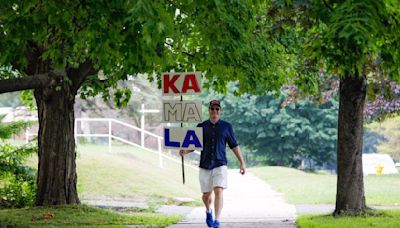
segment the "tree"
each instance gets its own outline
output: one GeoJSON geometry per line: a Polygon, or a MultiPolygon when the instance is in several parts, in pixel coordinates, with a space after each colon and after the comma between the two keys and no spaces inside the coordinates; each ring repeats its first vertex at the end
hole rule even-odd
{"type": "MultiPolygon", "coordinates": [[[[337,98],[333,97],[321,104],[315,102],[306,98],[299,99],[294,103],[288,103],[289,96],[287,89],[282,89],[278,95],[276,92],[261,96],[246,94],[237,97],[232,94],[232,89],[225,95],[218,95],[209,90],[205,92],[208,100],[218,97],[223,102],[223,118],[235,124],[235,134],[239,141],[239,144],[246,147],[245,152],[250,151],[250,156],[246,158],[248,163],[258,163],[284,166],[299,167],[302,159],[307,159],[312,160],[320,166],[325,163],[334,163],[336,159],[335,152],[337,140],[337,119],[338,103],[337,98]]],[[[229,88],[235,88],[232,84],[229,88]]]]}
{"type": "Polygon", "coordinates": [[[369,94],[373,99],[366,104],[365,113],[366,119],[369,123],[376,120],[381,121],[387,117],[391,116],[395,113],[399,113],[400,107],[400,86],[393,81],[385,80],[381,80],[383,81],[378,81],[373,85],[373,89],[370,89],[370,91],[382,91],[382,94],[374,94],[376,93],[369,94]]]}
{"type": "Polygon", "coordinates": [[[92,1],[82,5],[78,2],[61,3],[33,1],[29,2],[18,2],[6,1],[1,3],[1,42],[0,46],[1,64],[10,65],[21,73],[21,77],[13,79],[6,79],[1,82],[1,92],[6,92],[27,89],[35,89],[34,94],[38,110],[39,121],[38,152],[39,157],[36,205],[69,204],[79,203],[76,187],[75,144],[73,136],[74,122],[74,114],[73,110],[75,97],[79,89],[83,86],[83,93],[96,93],[116,84],[117,80],[126,78],[127,72],[147,71],[155,64],[161,55],[157,53],[157,48],[162,45],[167,31],[162,28],[155,30],[158,21],[171,22],[167,8],[156,8],[152,5],[140,4],[133,6],[126,5],[121,2],[102,2],[92,1]],[[98,79],[91,76],[97,74],[100,69],[109,77],[106,83],[100,83],[98,79]],[[148,13],[154,16],[149,23],[144,20],[148,13]]]}
{"type": "MultiPolygon", "coordinates": [[[[274,1],[269,10],[266,17],[273,22],[272,32],[273,36],[286,47],[287,52],[294,54],[296,59],[295,66],[298,70],[297,81],[306,90],[311,91],[318,82],[318,77],[325,74],[334,74],[340,77],[339,97],[338,142],[337,156],[338,162],[338,176],[335,215],[346,214],[363,214],[366,208],[362,168],[362,155],[363,115],[368,81],[372,84],[390,79],[399,81],[400,45],[400,36],[399,32],[400,14],[397,1],[350,0],[346,1],[311,1],[274,1]]],[[[368,94],[373,94],[381,92],[372,90],[368,94]]]]}
{"type": "MultiPolygon", "coordinates": [[[[74,109],[75,95],[79,93],[85,96],[93,96],[101,92],[105,98],[109,98],[109,88],[115,87],[118,81],[139,73],[148,73],[150,80],[154,80],[152,72],[196,70],[207,71],[205,87],[210,86],[222,91],[229,80],[240,80],[240,91],[264,90],[265,86],[276,87],[281,84],[282,77],[267,67],[276,64],[284,64],[279,55],[272,51],[271,45],[254,33],[256,29],[255,16],[260,7],[253,5],[253,1],[237,1],[231,2],[209,1],[200,2],[188,1],[102,1],[96,0],[59,2],[61,1],[15,1],[1,0],[0,5],[0,66],[12,67],[12,71],[19,74],[0,74],[0,93],[22,90],[33,89],[39,116],[38,149],[39,162],[38,169],[36,205],[75,204],[79,202],[76,186],[77,179],[75,162],[74,119],[74,109]],[[98,75],[105,74],[106,80],[99,80],[98,75]]],[[[130,93],[126,89],[123,93],[115,94],[121,100],[129,100],[130,93]]]]}

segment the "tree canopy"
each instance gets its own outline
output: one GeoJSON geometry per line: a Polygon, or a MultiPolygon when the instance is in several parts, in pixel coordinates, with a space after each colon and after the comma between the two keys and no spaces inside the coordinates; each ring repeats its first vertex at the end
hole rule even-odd
{"type": "Polygon", "coordinates": [[[108,79],[102,83],[95,77],[89,77],[84,80],[72,77],[65,80],[83,82],[82,93],[88,95],[94,95],[100,92],[107,92],[107,88],[116,85],[117,81],[140,72],[149,74],[151,80],[153,72],[159,73],[171,70],[200,70],[204,72],[207,79],[205,86],[211,86],[220,91],[225,91],[227,81],[236,80],[241,81],[238,92],[264,92],[266,88],[279,88],[284,78],[284,67],[269,67],[273,65],[283,65],[285,61],[275,49],[280,47],[264,41],[263,32],[257,32],[257,21],[255,16],[261,10],[251,1],[236,1],[231,3],[218,1],[193,2],[189,1],[168,2],[160,1],[93,1],[77,2],[1,1],[0,65],[11,65],[24,76],[38,74],[39,68],[31,66],[33,59],[40,60],[42,71],[47,68],[55,72],[64,71],[69,68],[77,68],[86,62],[92,76],[101,70],[108,79]]]}
{"type": "MultiPolygon", "coordinates": [[[[80,93],[82,97],[93,96],[102,92],[104,98],[108,100],[110,88],[116,87],[118,81],[139,73],[148,73],[149,80],[154,80],[153,72],[157,74],[166,71],[201,71],[205,73],[205,87],[210,86],[219,91],[225,91],[227,81],[240,80],[238,92],[255,92],[264,93],[266,88],[278,88],[286,78],[286,69],[271,66],[285,66],[286,60],[279,55],[279,46],[264,40],[265,33],[258,31],[257,16],[261,9],[257,1],[142,1],[120,1],[91,0],[82,2],[72,1],[65,2],[55,1],[12,1],[0,0],[0,65],[10,70],[0,75],[0,93],[22,90],[32,89],[38,109],[39,124],[38,141],[39,159],[38,176],[37,205],[80,203],[76,191],[75,144],[73,135],[74,123],[74,110],[75,94],[80,93]],[[105,80],[99,79],[103,75],[105,80]]],[[[120,105],[126,104],[131,94],[129,90],[117,89],[114,95],[120,105]]]]}

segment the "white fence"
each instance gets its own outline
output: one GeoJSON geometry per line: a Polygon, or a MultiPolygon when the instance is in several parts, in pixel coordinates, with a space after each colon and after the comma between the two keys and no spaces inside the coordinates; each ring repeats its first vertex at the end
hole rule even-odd
{"type": "MultiPolygon", "coordinates": [[[[76,118],[75,120],[74,135],[76,144],[78,145],[78,137],[93,137],[108,138],[108,151],[112,153],[112,140],[123,142],[123,143],[141,148],[152,153],[158,154],[159,158],[159,165],[162,169],[163,165],[163,158],[167,159],[177,163],[182,163],[179,159],[174,158],[164,153],[162,147],[163,137],[148,131],[144,130],[144,122],[142,117],[141,128],[135,126],[115,119],[109,118],[76,118]],[[140,144],[120,137],[113,133],[113,127],[118,126],[116,125],[121,125],[125,127],[125,129],[130,129],[132,134],[136,132],[140,132],[140,144]],[[107,133],[92,133],[90,130],[90,133],[80,133],[82,130],[84,124],[89,124],[94,122],[102,122],[107,124],[108,129],[107,133]],[[153,149],[145,146],[145,137],[149,137],[155,139],[157,143],[157,149],[153,149]]],[[[27,128],[25,134],[25,139],[27,143],[31,137],[37,135],[37,133],[31,133],[29,128],[27,128]]],[[[195,166],[187,163],[185,165],[189,167],[195,169],[199,169],[195,166]]],[[[199,152],[195,151],[198,156],[199,152]]]]}
{"type": "MultiPolygon", "coordinates": [[[[75,140],[78,145],[78,137],[103,137],[108,139],[108,151],[112,153],[112,140],[118,141],[134,146],[136,146],[152,153],[158,154],[159,158],[159,165],[162,169],[163,165],[163,158],[170,160],[177,163],[181,163],[182,162],[178,159],[173,158],[163,153],[162,147],[163,137],[155,134],[144,129],[144,124],[141,129],[137,127],[112,118],[75,118],[75,126],[74,130],[75,140]],[[133,131],[140,132],[141,137],[140,138],[140,144],[128,140],[120,137],[114,134],[113,133],[113,126],[117,125],[121,125],[128,129],[133,131]],[[102,122],[106,123],[108,127],[108,131],[106,134],[102,133],[103,134],[93,133],[79,133],[85,123],[90,123],[92,122],[102,122]],[[157,142],[157,150],[152,149],[145,146],[145,136],[155,138],[157,142]]],[[[194,169],[198,168],[192,165],[186,164],[188,166],[194,169]]]]}

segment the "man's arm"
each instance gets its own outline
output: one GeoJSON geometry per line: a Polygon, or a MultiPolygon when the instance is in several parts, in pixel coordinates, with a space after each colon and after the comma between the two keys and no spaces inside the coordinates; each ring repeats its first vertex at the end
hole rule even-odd
{"type": "Polygon", "coordinates": [[[239,146],[237,146],[232,149],[232,150],[240,163],[240,172],[243,176],[245,174],[246,170],[246,165],[242,156],[240,152],[240,150],[239,146]]]}

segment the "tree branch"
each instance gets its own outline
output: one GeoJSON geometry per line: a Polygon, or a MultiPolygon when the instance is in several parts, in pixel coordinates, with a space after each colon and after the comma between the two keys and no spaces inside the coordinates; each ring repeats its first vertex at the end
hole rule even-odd
{"type": "Polygon", "coordinates": [[[9,92],[25,90],[41,88],[48,86],[52,80],[52,78],[47,74],[38,74],[36,75],[19,78],[12,79],[0,80],[0,94],[9,92]]]}
{"type": "Polygon", "coordinates": [[[94,66],[91,60],[87,59],[86,61],[80,64],[78,68],[67,67],[67,74],[69,78],[73,81],[72,89],[73,93],[76,93],[79,89],[84,81],[86,80],[87,76],[95,74],[99,73],[98,72],[98,71],[94,66]]]}
{"type": "Polygon", "coordinates": [[[323,2],[327,8],[331,11],[333,11],[333,8],[325,1],[327,0],[323,0],[323,2]]]}
{"type": "MultiPolygon", "coordinates": [[[[194,54],[189,53],[185,51],[182,51],[182,53],[187,55],[188,56],[193,58],[194,56],[194,54]]],[[[166,42],[164,43],[172,48],[174,47],[173,44],[166,42]]]]}

